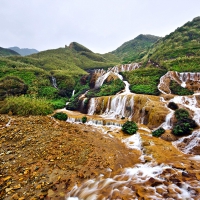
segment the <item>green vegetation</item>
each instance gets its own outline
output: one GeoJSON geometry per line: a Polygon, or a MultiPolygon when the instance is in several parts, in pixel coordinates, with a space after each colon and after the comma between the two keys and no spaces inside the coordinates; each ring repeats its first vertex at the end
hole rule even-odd
{"type": "Polygon", "coordinates": [[[89,91],[86,95],[86,97],[90,98],[94,97],[107,96],[114,95],[124,89],[125,86],[124,85],[123,81],[119,79],[117,79],[110,82],[106,83],[104,83],[100,88],[96,89],[93,89],[89,91]]]}
{"type": "Polygon", "coordinates": [[[3,114],[7,114],[10,112],[14,115],[28,116],[31,115],[47,115],[53,112],[53,108],[52,107],[46,100],[47,99],[39,98],[34,98],[21,95],[23,96],[15,97],[10,97],[6,98],[0,109],[0,113],[3,114]]]}
{"type": "Polygon", "coordinates": [[[157,86],[160,80],[160,77],[164,75],[166,72],[166,70],[164,70],[157,68],[139,68],[139,69],[129,72],[124,72],[123,74],[130,84],[130,88],[131,92],[141,94],[159,95],[159,91],[157,88],[157,86]]]}
{"type": "Polygon", "coordinates": [[[0,57],[5,56],[20,55],[18,53],[10,49],[8,49],[0,47],[0,57]]]}
{"type": "Polygon", "coordinates": [[[68,119],[68,115],[67,114],[62,112],[57,112],[59,113],[56,113],[52,116],[56,119],[60,119],[58,120],[66,121],[68,119]]]}
{"type": "Polygon", "coordinates": [[[191,119],[187,118],[182,118],[184,119],[178,120],[178,122],[174,124],[173,129],[172,131],[174,135],[180,136],[190,134],[193,129],[197,127],[197,125],[195,121],[191,119]]]}
{"type": "Polygon", "coordinates": [[[182,109],[177,109],[174,114],[175,114],[175,116],[177,120],[181,120],[185,118],[188,118],[189,116],[189,112],[187,110],[180,108],[182,109]]]}
{"type": "Polygon", "coordinates": [[[50,101],[50,103],[53,107],[55,109],[61,109],[65,107],[66,106],[67,98],[62,98],[58,99],[54,99],[50,101]]]}
{"type": "Polygon", "coordinates": [[[164,130],[161,126],[161,128],[159,128],[156,130],[152,132],[152,135],[155,137],[159,137],[165,132],[165,128],[164,130]]]}
{"type": "Polygon", "coordinates": [[[200,71],[200,30],[199,23],[200,25],[200,17],[196,17],[190,22],[188,22],[184,25],[160,40],[153,45],[149,51],[146,57],[145,62],[150,61],[147,65],[151,65],[155,66],[156,65],[161,66],[165,68],[169,71],[176,71],[180,72],[189,71],[196,72],[200,71]]]}
{"type": "Polygon", "coordinates": [[[175,135],[180,136],[190,134],[193,129],[197,127],[197,125],[195,121],[189,118],[190,116],[189,117],[189,112],[187,110],[183,109],[177,109],[175,112],[175,116],[177,120],[177,121],[173,126],[172,133],[175,135]]]}
{"type": "Polygon", "coordinates": [[[189,90],[189,89],[181,87],[177,82],[172,80],[170,83],[170,89],[173,95],[174,94],[182,96],[186,95],[190,95],[194,94],[194,92],[189,90]]]}
{"type": "Polygon", "coordinates": [[[120,46],[120,47],[113,51],[111,53],[119,57],[120,58],[122,63],[126,63],[137,62],[141,60],[148,51],[148,50],[160,37],[155,36],[151,35],[142,35],[142,34],[131,40],[127,42],[126,42],[120,46]]]}
{"type": "Polygon", "coordinates": [[[5,76],[4,78],[0,79],[0,100],[2,100],[9,96],[14,95],[12,96],[26,94],[28,87],[21,79],[15,76],[5,76]]]}
{"type": "Polygon", "coordinates": [[[82,123],[86,123],[87,122],[87,118],[88,117],[84,116],[82,118],[82,123]]]}
{"type": "Polygon", "coordinates": [[[135,122],[131,121],[128,121],[124,123],[122,127],[122,131],[130,135],[135,134],[137,132],[138,128],[137,124],[135,122]]]}

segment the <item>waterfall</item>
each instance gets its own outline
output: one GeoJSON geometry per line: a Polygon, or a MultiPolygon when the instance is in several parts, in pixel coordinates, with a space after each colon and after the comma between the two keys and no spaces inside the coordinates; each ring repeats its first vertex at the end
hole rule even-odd
{"type": "Polygon", "coordinates": [[[108,77],[109,76],[111,75],[116,76],[120,79],[122,80],[123,79],[122,76],[117,73],[110,71],[106,73],[101,76],[96,80],[95,84],[95,88],[98,88],[103,85],[104,82],[108,77]]]}
{"type": "Polygon", "coordinates": [[[133,114],[134,104],[134,95],[117,95],[110,98],[109,99],[105,112],[101,115],[107,118],[111,118],[115,119],[116,118],[120,118],[124,117],[131,118],[133,114]]]}
{"type": "Polygon", "coordinates": [[[114,68],[109,68],[107,71],[100,69],[95,70],[96,75],[97,74],[101,74],[100,75],[97,79],[95,83],[95,88],[98,88],[103,85],[104,81],[111,75],[116,76],[120,79],[123,80],[123,77],[118,73],[120,72],[131,71],[136,69],[140,67],[141,66],[137,63],[130,63],[132,64],[128,64],[117,66],[112,67],[114,68]]]}
{"type": "Polygon", "coordinates": [[[187,154],[190,154],[194,152],[195,147],[199,147],[200,145],[200,129],[193,131],[192,134],[186,137],[183,137],[178,140],[172,143],[175,145],[175,146],[183,152],[187,154]]]}
{"type": "Polygon", "coordinates": [[[71,98],[72,97],[73,97],[75,93],[75,90],[73,90],[71,98]]]}
{"type": "Polygon", "coordinates": [[[188,81],[199,82],[200,82],[200,73],[198,72],[184,72],[180,73],[175,71],[168,71],[167,73],[160,78],[160,81],[158,85],[158,90],[163,94],[170,94],[171,92],[169,86],[169,81],[166,81],[166,79],[168,79],[176,81],[181,86],[185,88],[188,81]]]}
{"type": "Polygon", "coordinates": [[[171,103],[171,101],[175,103],[180,104],[194,112],[193,121],[194,119],[199,126],[200,126],[200,109],[198,105],[197,98],[196,100],[197,96],[175,96],[174,98],[170,100],[171,103]]]}
{"type": "Polygon", "coordinates": [[[52,83],[54,88],[58,89],[57,86],[56,78],[52,76],[51,79],[52,79],[52,83]]]}
{"type": "Polygon", "coordinates": [[[179,78],[182,83],[181,84],[182,87],[186,87],[186,82],[189,81],[196,81],[200,82],[200,73],[198,72],[195,73],[194,71],[194,73],[190,72],[185,72],[181,73],[177,73],[177,74],[179,78]]]}
{"type": "Polygon", "coordinates": [[[89,115],[93,115],[95,112],[96,107],[95,98],[91,98],[89,102],[88,116],[89,115]]]}

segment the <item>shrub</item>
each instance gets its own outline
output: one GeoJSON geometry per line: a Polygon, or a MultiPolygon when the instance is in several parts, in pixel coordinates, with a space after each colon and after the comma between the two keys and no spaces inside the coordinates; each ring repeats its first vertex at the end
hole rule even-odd
{"type": "Polygon", "coordinates": [[[194,94],[194,92],[189,90],[189,89],[181,87],[177,82],[173,81],[171,81],[170,84],[170,89],[173,94],[184,96],[185,95],[190,95],[194,94]]]}
{"type": "Polygon", "coordinates": [[[175,116],[177,120],[181,120],[189,117],[189,112],[187,110],[180,108],[182,109],[177,109],[175,112],[175,116]]]}
{"type": "Polygon", "coordinates": [[[52,116],[56,119],[60,119],[58,120],[66,121],[68,119],[68,115],[67,114],[62,112],[57,112],[59,113],[56,113],[52,116]]]}
{"type": "Polygon", "coordinates": [[[0,99],[2,100],[8,96],[13,95],[17,95],[26,94],[28,89],[28,86],[19,78],[15,76],[5,76],[4,78],[0,79],[0,99]]]}
{"type": "Polygon", "coordinates": [[[124,123],[122,127],[122,131],[126,133],[131,135],[136,133],[136,132],[138,129],[138,127],[136,123],[132,121],[128,121],[124,123]]]}
{"type": "Polygon", "coordinates": [[[20,96],[18,97],[10,97],[6,98],[3,105],[0,110],[0,113],[4,113],[5,114],[9,112],[12,112],[12,114],[17,115],[25,116],[32,115],[47,115],[53,112],[53,108],[52,107],[46,100],[47,99],[39,98],[34,98],[26,96],[20,96]]]}
{"type": "Polygon", "coordinates": [[[89,99],[90,98],[94,97],[107,96],[114,95],[119,92],[123,90],[125,86],[122,80],[118,79],[112,81],[111,82],[105,83],[99,88],[97,89],[93,89],[89,91],[86,95],[89,99]]]}
{"type": "Polygon", "coordinates": [[[52,105],[54,109],[61,109],[65,107],[66,105],[66,103],[67,99],[63,98],[61,99],[57,99],[53,100],[50,102],[52,105]]]}
{"type": "Polygon", "coordinates": [[[87,117],[85,116],[83,117],[82,118],[82,123],[86,123],[87,121],[87,117]]]}
{"type": "Polygon", "coordinates": [[[165,132],[165,128],[164,130],[162,127],[152,132],[152,135],[155,137],[159,137],[165,132]]]}
{"type": "Polygon", "coordinates": [[[177,104],[173,102],[169,102],[168,107],[173,110],[177,110],[178,109],[178,105],[177,104]]]}
{"type": "Polygon", "coordinates": [[[179,136],[183,135],[190,134],[193,129],[197,127],[197,125],[195,121],[191,119],[187,118],[184,118],[178,121],[178,122],[174,124],[172,131],[173,134],[179,136]]]}

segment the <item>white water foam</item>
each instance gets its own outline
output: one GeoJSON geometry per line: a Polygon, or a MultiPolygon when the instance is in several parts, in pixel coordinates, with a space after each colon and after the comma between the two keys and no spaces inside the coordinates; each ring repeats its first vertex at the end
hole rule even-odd
{"type": "Polygon", "coordinates": [[[193,148],[198,147],[196,146],[200,146],[200,129],[198,130],[196,130],[192,132],[192,134],[186,137],[183,137],[178,140],[172,143],[176,146],[176,147],[184,153],[187,154],[189,154],[193,152],[193,148]]]}

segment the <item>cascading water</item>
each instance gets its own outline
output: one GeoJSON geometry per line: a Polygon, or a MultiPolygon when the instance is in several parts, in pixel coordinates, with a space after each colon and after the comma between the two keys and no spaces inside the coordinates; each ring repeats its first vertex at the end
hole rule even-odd
{"type": "MultiPolygon", "coordinates": [[[[79,186],[75,185],[73,189],[66,195],[66,200],[74,199],[79,200],[88,199],[86,200],[103,199],[139,199],[147,197],[149,200],[160,199],[183,199],[187,200],[192,199],[196,200],[200,198],[198,191],[200,184],[198,179],[190,180],[184,178],[186,171],[181,169],[182,163],[180,165],[176,163],[169,165],[156,163],[153,156],[145,154],[143,151],[143,147],[142,140],[139,133],[122,139],[122,142],[126,144],[128,148],[134,149],[141,152],[141,163],[133,165],[133,167],[129,168],[121,169],[118,174],[108,177],[101,175],[97,178],[89,180],[79,186]],[[176,178],[176,175],[183,175],[183,182],[176,178]],[[151,159],[147,161],[143,158],[148,155],[151,159]]],[[[156,99],[143,95],[145,98],[138,98],[139,95],[131,94],[129,88],[128,82],[125,82],[126,86],[124,91],[114,96],[91,98],[88,105],[88,115],[92,117],[85,123],[89,125],[113,125],[118,126],[114,120],[124,117],[131,119],[136,111],[141,114],[138,122],[144,123],[145,119],[146,111],[149,112],[151,105],[154,109],[156,104],[152,106],[152,99],[156,99]],[[94,118],[94,120],[91,115],[99,114],[102,120],[94,118]],[[113,121],[108,122],[104,121],[107,119],[113,119],[113,121]],[[143,104],[142,108],[138,106],[139,104],[143,104]]],[[[176,96],[170,100],[165,100],[162,96],[157,102],[159,107],[162,103],[162,109],[166,109],[168,113],[166,116],[165,122],[160,125],[165,129],[172,129],[172,123],[171,119],[174,114],[173,110],[166,107],[169,102],[173,102],[191,110],[193,113],[193,118],[200,126],[200,111],[197,99],[198,96],[176,96]]],[[[190,153],[195,146],[200,146],[199,134],[199,130],[195,130],[190,136],[180,139],[174,144],[186,154],[190,153]],[[184,141],[186,146],[181,145],[184,141]]],[[[119,68],[113,68],[112,71],[97,71],[101,76],[96,82],[95,87],[100,87],[109,75],[121,71],[130,69],[129,65],[119,68]]],[[[171,80],[172,74],[171,72],[161,79],[159,89],[162,93],[167,94],[171,92],[162,89],[167,86],[165,84],[165,79],[167,75],[171,80]]],[[[180,74],[179,74],[181,83],[186,82],[194,78],[187,79],[180,74]]],[[[80,118],[76,119],[68,118],[74,122],[80,122],[80,118]]],[[[154,146],[154,142],[150,142],[150,146],[154,146]]],[[[150,136],[149,137],[149,141],[151,141],[150,136]]],[[[150,134],[148,129],[148,135],[150,134]]]]}
{"type": "Polygon", "coordinates": [[[169,101],[172,102],[182,105],[192,111],[193,111],[194,115],[193,113],[194,117],[193,115],[193,121],[194,119],[199,126],[200,126],[200,109],[198,105],[197,98],[197,96],[196,95],[192,96],[176,96],[172,99],[169,101]]]}
{"type": "MultiPolygon", "coordinates": [[[[99,69],[94,71],[96,72],[95,73],[100,75],[98,79],[96,80],[95,84],[95,88],[99,88],[110,75],[112,76],[116,76],[120,79],[123,80],[123,77],[118,73],[120,72],[131,71],[136,69],[140,67],[141,66],[137,63],[133,63],[131,64],[127,64],[119,66],[114,66],[113,68],[109,68],[107,71],[99,69]]],[[[125,83],[125,84],[128,88],[128,83],[126,82],[125,83]]]]}
{"type": "Polygon", "coordinates": [[[72,98],[74,96],[75,92],[75,90],[73,90],[72,94],[72,98]]]}
{"type": "MultiPolygon", "coordinates": [[[[169,87],[169,81],[165,81],[168,80],[172,80],[176,82],[181,86],[185,88],[188,82],[198,83],[196,84],[199,85],[200,81],[200,73],[198,72],[192,73],[194,72],[185,72],[181,73],[174,71],[170,71],[168,72],[160,78],[160,83],[158,85],[158,90],[163,94],[170,94],[171,92],[170,88],[169,87]]],[[[198,90],[193,92],[197,93],[195,92],[199,91],[200,88],[196,86],[196,90],[198,90]]]]}
{"type": "Polygon", "coordinates": [[[52,80],[52,82],[53,88],[54,86],[57,90],[57,85],[56,78],[52,76],[51,78],[52,80]]]}
{"type": "Polygon", "coordinates": [[[200,129],[193,131],[192,134],[186,137],[181,138],[178,140],[172,143],[176,146],[176,147],[186,154],[196,154],[195,152],[195,148],[200,146],[200,129]]]}
{"type": "MultiPolygon", "coordinates": [[[[128,168],[122,169],[120,173],[112,177],[112,172],[109,178],[101,175],[97,178],[88,180],[79,186],[75,185],[71,191],[66,195],[66,200],[70,200],[75,199],[80,200],[85,199],[89,200],[98,199],[131,199],[135,200],[144,199],[154,200],[156,199],[160,200],[165,199],[182,199],[186,200],[193,199],[198,199],[199,195],[197,192],[199,184],[198,180],[190,182],[191,181],[186,180],[183,182],[174,182],[178,180],[174,177],[179,174],[188,174],[180,169],[173,168],[169,165],[161,164],[157,164],[152,156],[148,156],[152,161],[145,163],[145,160],[141,159],[142,163],[136,164],[132,168],[128,168]],[[175,180],[170,182],[166,182],[169,179],[175,180]]],[[[132,136],[122,140],[129,148],[141,151],[141,157],[145,156],[144,155],[140,134],[136,133],[136,134],[132,136]]]]}

